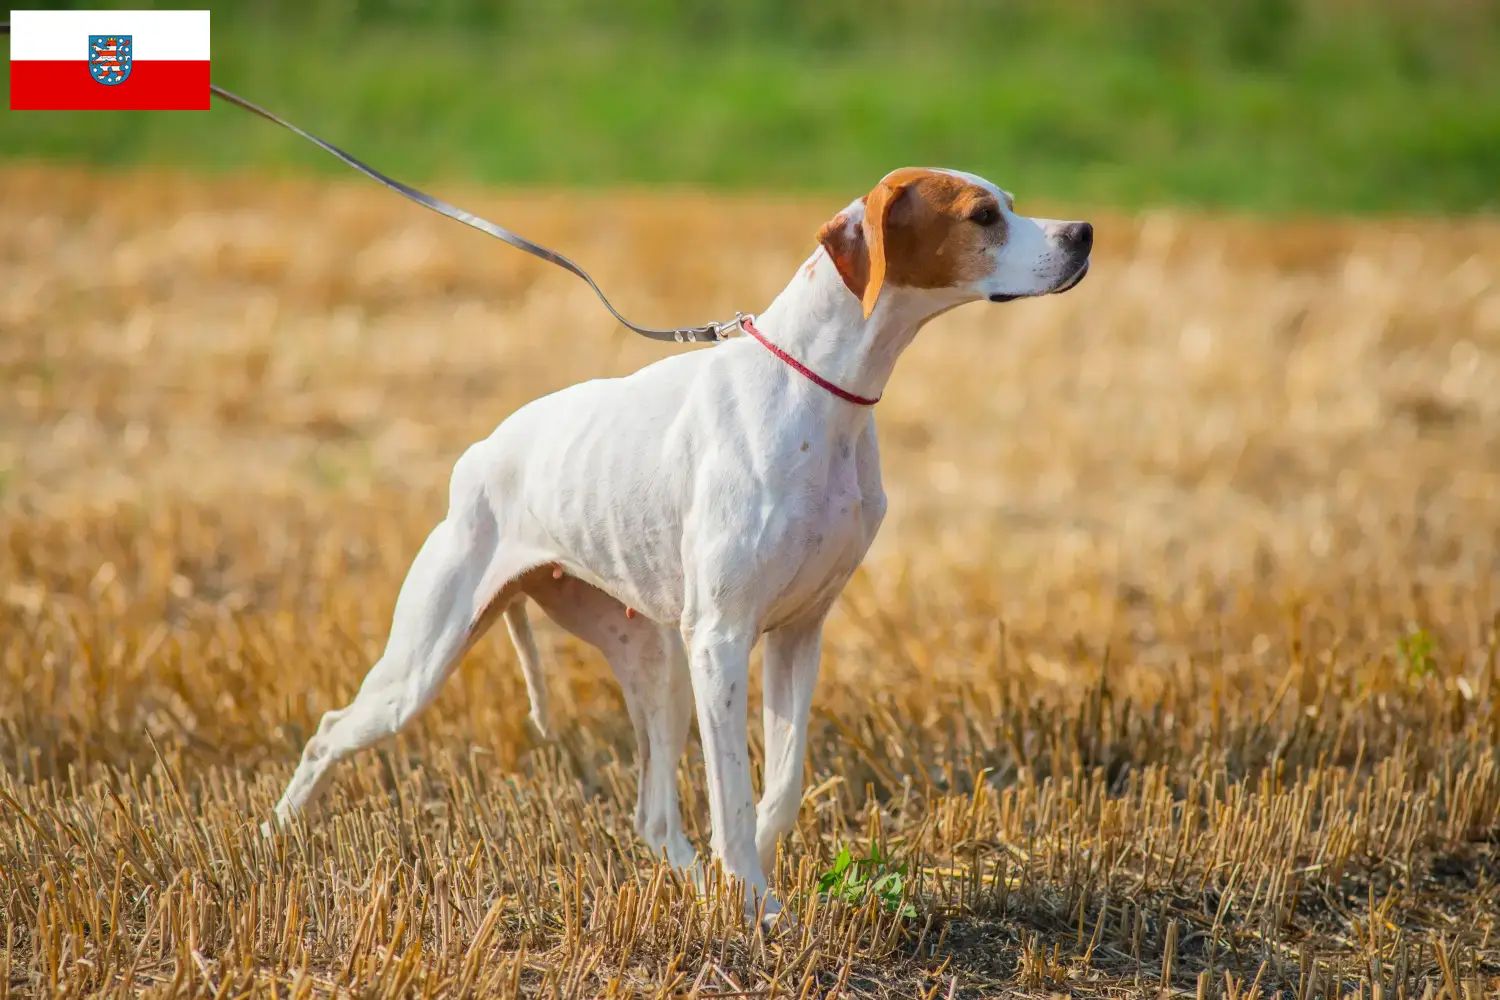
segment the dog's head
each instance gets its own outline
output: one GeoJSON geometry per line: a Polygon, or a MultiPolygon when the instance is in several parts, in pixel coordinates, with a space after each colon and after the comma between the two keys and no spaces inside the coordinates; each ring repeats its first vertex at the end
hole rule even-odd
{"type": "Polygon", "coordinates": [[[930,289],[946,307],[984,298],[996,302],[1067,291],[1081,281],[1089,267],[1094,232],[1090,223],[1033,218],[1016,214],[1011,196],[983,178],[959,171],[908,167],[887,175],[869,194],[855,202],[823,226],[818,237],[850,291],[861,301],[867,319],[885,288],[930,289]]]}

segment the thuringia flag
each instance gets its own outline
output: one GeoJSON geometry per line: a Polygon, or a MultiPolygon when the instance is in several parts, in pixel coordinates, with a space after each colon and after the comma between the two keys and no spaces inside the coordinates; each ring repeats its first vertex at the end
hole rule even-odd
{"type": "Polygon", "coordinates": [[[51,11],[11,10],[10,109],[15,110],[204,110],[210,106],[210,11],[130,10],[92,11],[51,11]]]}

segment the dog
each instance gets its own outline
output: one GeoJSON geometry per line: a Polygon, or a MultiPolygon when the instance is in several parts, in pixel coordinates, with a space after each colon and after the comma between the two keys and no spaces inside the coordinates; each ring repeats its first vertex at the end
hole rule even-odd
{"type": "Polygon", "coordinates": [[[900,355],[927,321],[959,305],[1066,292],[1087,275],[1093,240],[1092,225],[1019,216],[1011,195],[975,174],[930,167],[895,170],[823,226],[812,255],[742,338],[664,359],[625,377],[585,381],[521,407],[460,457],[452,473],[448,512],[422,545],[399,592],[387,645],[349,706],[325,713],[275,811],[283,824],[315,801],[336,761],[401,731],[430,703],[462,656],[503,616],[521,664],[537,729],[549,732],[546,685],[525,605],[529,597],[557,624],[602,651],[623,688],[637,742],[639,786],[634,828],[655,853],[702,878],[701,864],[682,827],[675,779],[696,704],[710,802],[712,855],[749,889],[746,906],[773,920],[780,907],[766,886],[780,838],[792,829],[800,806],[805,739],[825,616],[872,543],[886,511],[873,411],[900,355]],[[754,802],[747,730],[748,657],[763,635],[764,794],[754,802]]]}

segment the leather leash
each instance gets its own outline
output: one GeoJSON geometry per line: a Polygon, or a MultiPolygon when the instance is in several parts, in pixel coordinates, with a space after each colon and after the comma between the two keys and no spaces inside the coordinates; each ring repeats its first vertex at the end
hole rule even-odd
{"type": "MultiPolygon", "coordinates": [[[[677,342],[716,342],[725,339],[729,332],[736,329],[749,333],[780,359],[827,391],[858,405],[870,406],[879,400],[856,396],[817,375],[765,339],[753,325],[753,317],[737,312],[733,319],[725,323],[713,322],[699,326],[662,329],[643,327],[628,320],[614,307],[592,277],[581,267],[566,257],[527,239],[514,232],[391,178],[330,143],[300,128],[233,92],[211,83],[210,92],[225,100],[282,127],[311,142],[354,169],[422,206],[500,240],[516,248],[568,271],[586,282],[612,316],[628,329],[651,340],[677,342]]],[[[0,34],[10,34],[10,23],[0,21],[0,34]]]]}
{"type": "Polygon", "coordinates": [[[215,84],[210,84],[210,92],[229,102],[285,128],[328,152],[347,165],[420,205],[496,238],[518,249],[566,270],[585,281],[616,320],[633,332],[653,340],[679,342],[714,342],[725,339],[729,332],[743,325],[744,315],[737,313],[734,319],[724,323],[713,322],[700,326],[659,329],[640,326],[625,318],[611,303],[592,277],[581,267],[566,257],[531,241],[503,227],[391,178],[330,143],[313,135],[255,104],[215,84]]]}
{"type": "MultiPolygon", "coordinates": [[[[713,322],[699,326],[662,329],[643,327],[628,320],[614,307],[594,280],[584,269],[566,257],[531,241],[507,229],[391,178],[335,146],[307,132],[261,107],[211,82],[210,91],[225,100],[285,128],[328,152],[347,165],[420,205],[503,241],[516,248],[566,270],[585,281],[615,319],[633,332],[656,341],[679,342],[717,342],[725,339],[731,331],[741,328],[746,316],[737,312],[734,319],[723,323],[713,322]]],[[[9,35],[11,26],[8,22],[0,22],[0,35],[9,35]]]]}

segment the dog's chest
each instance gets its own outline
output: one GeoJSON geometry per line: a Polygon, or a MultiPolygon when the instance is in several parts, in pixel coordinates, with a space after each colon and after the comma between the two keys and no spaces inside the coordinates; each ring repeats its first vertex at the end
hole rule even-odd
{"type": "Polygon", "coordinates": [[[767,627],[773,627],[832,601],[862,559],[872,540],[879,515],[871,515],[880,498],[865,497],[852,441],[832,442],[827,454],[800,455],[790,463],[792,475],[786,485],[783,529],[779,534],[776,558],[782,572],[772,574],[784,582],[768,610],[767,627]]]}

